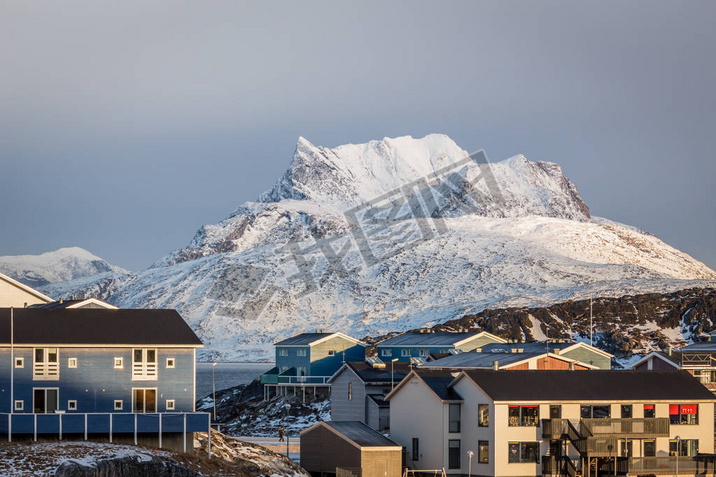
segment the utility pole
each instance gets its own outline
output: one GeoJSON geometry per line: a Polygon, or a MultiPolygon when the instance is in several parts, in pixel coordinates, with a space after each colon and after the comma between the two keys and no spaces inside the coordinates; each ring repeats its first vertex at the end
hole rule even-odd
{"type": "Polygon", "coordinates": [[[593,304],[592,295],[590,295],[590,346],[593,346],[593,304]]]}

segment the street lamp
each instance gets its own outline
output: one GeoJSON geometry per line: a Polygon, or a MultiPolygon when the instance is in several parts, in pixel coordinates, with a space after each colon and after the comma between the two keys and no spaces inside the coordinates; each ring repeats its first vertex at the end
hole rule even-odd
{"type": "Polygon", "coordinates": [[[469,459],[468,472],[468,477],[471,477],[471,462],[473,455],[474,457],[474,453],[472,450],[468,450],[467,453],[469,459]]]}
{"type": "Polygon", "coordinates": [[[675,477],[678,477],[679,473],[679,463],[680,445],[680,441],[681,439],[679,435],[675,436],[676,444],[676,460],[675,473],[675,477]]]}
{"type": "Polygon", "coordinates": [[[394,387],[394,362],[398,361],[398,358],[396,358],[391,360],[391,391],[394,387]]]}
{"type": "Polygon", "coordinates": [[[217,363],[213,361],[212,366],[212,374],[213,404],[213,416],[215,423],[216,421],[216,402],[215,381],[215,375],[214,370],[217,363]]]}

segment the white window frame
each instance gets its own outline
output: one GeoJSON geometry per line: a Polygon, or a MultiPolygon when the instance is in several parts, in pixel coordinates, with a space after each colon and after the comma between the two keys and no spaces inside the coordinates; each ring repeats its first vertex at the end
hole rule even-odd
{"type": "Polygon", "coordinates": [[[171,369],[177,368],[176,367],[176,359],[173,357],[170,357],[166,358],[166,368],[171,369]]]}
{"type": "Polygon", "coordinates": [[[14,410],[17,411],[24,411],[24,400],[15,400],[14,405],[14,410]]]}
{"type": "Polygon", "coordinates": [[[123,409],[123,400],[114,400],[113,409],[113,410],[118,411],[124,410],[123,409]]]}
{"type": "Polygon", "coordinates": [[[328,356],[330,356],[331,357],[336,355],[336,351],[332,349],[329,349],[328,352],[328,356]]]}
{"type": "Polygon", "coordinates": [[[33,348],[33,354],[32,358],[33,362],[33,381],[58,381],[60,378],[60,348],[47,347],[45,348],[33,348]],[[56,361],[53,362],[49,362],[50,350],[55,350],[56,357],[56,361]],[[36,361],[37,350],[41,350],[43,354],[43,361],[36,361]]]}
{"type": "Polygon", "coordinates": [[[67,410],[69,411],[73,410],[77,410],[77,400],[68,400],[67,405],[67,410]]]}
{"type": "Polygon", "coordinates": [[[278,352],[279,357],[288,357],[288,349],[286,348],[280,348],[279,347],[278,352]]]}
{"type": "Polygon", "coordinates": [[[132,351],[132,381],[156,381],[158,378],[158,364],[159,360],[157,348],[134,348],[132,351]],[[142,361],[135,361],[135,356],[137,351],[141,351],[142,361]],[[149,361],[148,356],[150,351],[154,351],[154,361],[149,361]]]}
{"type": "Polygon", "coordinates": [[[77,368],[78,366],[78,359],[75,357],[71,357],[69,358],[68,359],[68,368],[77,368]]]}
{"type": "Polygon", "coordinates": [[[175,399],[167,399],[166,402],[166,410],[169,411],[171,410],[172,411],[176,409],[176,403],[175,399]]]}
{"type": "Polygon", "coordinates": [[[419,357],[426,358],[429,356],[429,349],[419,349],[419,357]]]}
{"type": "Polygon", "coordinates": [[[401,349],[401,357],[411,357],[410,349],[401,349]]]}
{"type": "MultiPolygon", "coordinates": [[[[132,388],[131,409],[134,414],[136,405],[135,400],[135,391],[140,390],[145,390],[145,398],[146,396],[146,391],[154,391],[155,395],[155,409],[154,413],[159,412],[159,404],[158,399],[159,397],[158,388],[136,387],[138,388],[132,388]]],[[[141,412],[146,414],[146,405],[145,404],[145,410],[141,412]]],[[[146,404],[146,398],[144,403],[146,404]]]]}
{"type": "MultiPolygon", "coordinates": [[[[33,401],[32,404],[32,412],[35,413],[35,391],[37,390],[41,390],[45,391],[45,402],[47,402],[47,399],[46,394],[48,390],[56,390],[57,392],[57,407],[59,410],[60,404],[60,398],[59,387],[33,387],[32,390],[33,395],[32,396],[33,401]]],[[[50,414],[46,412],[42,414],[50,414]]]]}
{"type": "Polygon", "coordinates": [[[123,363],[123,357],[114,357],[113,366],[114,369],[122,369],[124,368],[123,363]]]}
{"type": "Polygon", "coordinates": [[[15,368],[24,368],[24,358],[22,357],[15,357],[15,368]]]}
{"type": "Polygon", "coordinates": [[[306,357],[307,355],[307,350],[304,348],[298,348],[297,351],[296,355],[299,357],[306,357]]]}
{"type": "Polygon", "coordinates": [[[381,356],[384,357],[392,357],[392,349],[381,349],[381,356]]]}

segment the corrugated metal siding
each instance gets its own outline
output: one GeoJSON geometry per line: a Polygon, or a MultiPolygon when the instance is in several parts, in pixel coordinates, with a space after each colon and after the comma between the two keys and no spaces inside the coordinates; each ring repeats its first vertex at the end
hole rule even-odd
{"type": "Polygon", "coordinates": [[[465,351],[471,351],[477,348],[480,348],[485,345],[491,343],[497,343],[498,341],[488,336],[482,336],[478,338],[470,341],[456,348],[465,351]]]}
{"type": "Polygon", "coordinates": [[[579,361],[596,366],[600,369],[604,369],[608,370],[611,369],[611,359],[595,352],[584,348],[579,348],[562,353],[563,356],[579,361]]]}

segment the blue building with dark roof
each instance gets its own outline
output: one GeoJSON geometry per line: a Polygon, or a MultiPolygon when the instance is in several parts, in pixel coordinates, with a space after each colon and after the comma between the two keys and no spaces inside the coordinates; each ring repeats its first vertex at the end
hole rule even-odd
{"type": "Polygon", "coordinates": [[[195,373],[196,349],[204,345],[175,310],[140,310],[97,308],[64,308],[45,308],[0,309],[0,432],[11,438],[18,435],[63,438],[97,439],[185,450],[193,448],[193,432],[208,432],[209,414],[195,412],[195,373]]]}
{"type": "Polygon", "coordinates": [[[277,392],[281,392],[286,387],[314,386],[329,387],[328,379],[347,361],[362,361],[365,357],[365,344],[360,341],[342,333],[317,332],[315,333],[302,333],[275,343],[276,361],[276,366],[261,376],[261,381],[265,386],[266,397],[270,392],[270,388],[275,387],[277,392]]]}
{"type": "Polygon", "coordinates": [[[392,337],[377,344],[378,358],[385,362],[396,359],[401,362],[407,362],[414,358],[421,358],[425,359],[432,354],[442,353],[471,351],[490,343],[506,343],[506,340],[486,332],[433,332],[428,329],[421,332],[408,332],[392,337]]]}

